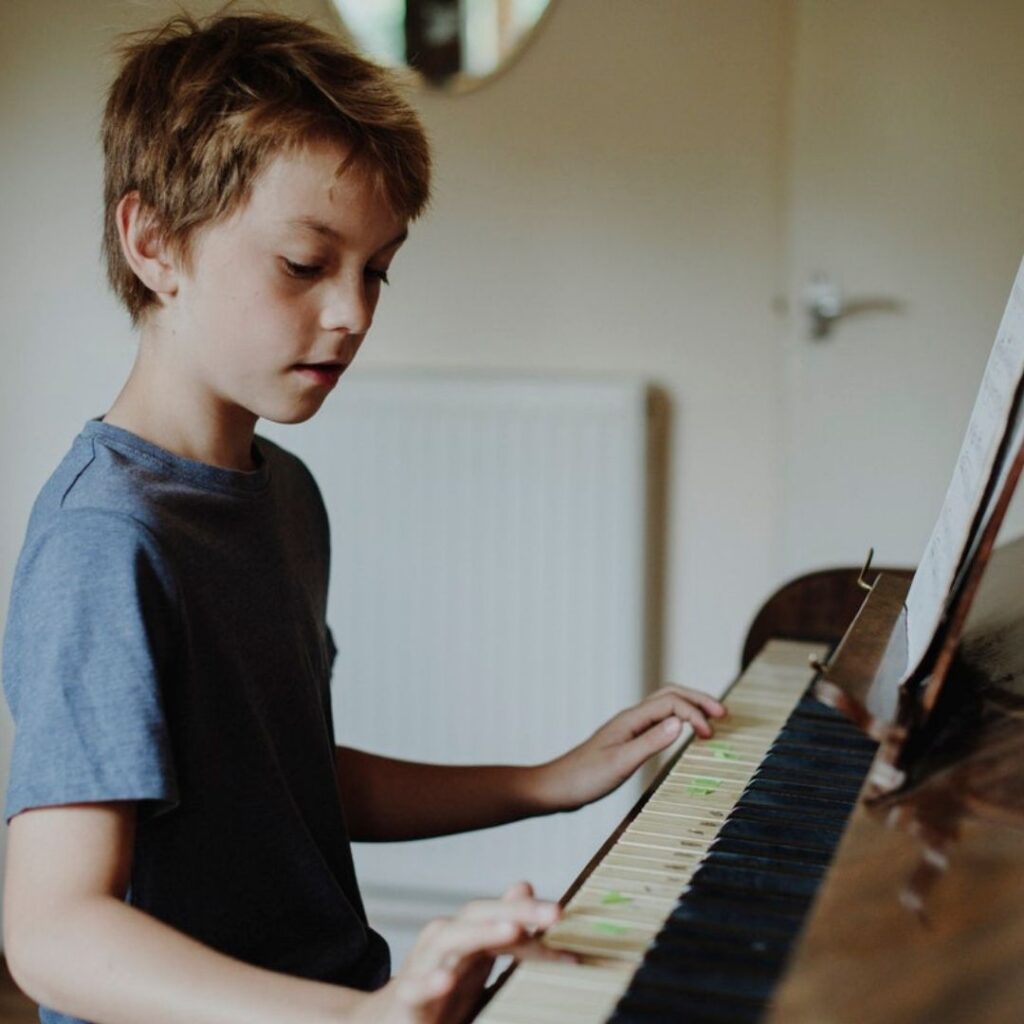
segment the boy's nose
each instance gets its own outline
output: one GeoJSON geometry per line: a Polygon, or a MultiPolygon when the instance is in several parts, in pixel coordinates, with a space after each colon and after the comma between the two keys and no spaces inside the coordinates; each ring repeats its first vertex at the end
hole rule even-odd
{"type": "Polygon", "coordinates": [[[345,331],[350,334],[361,335],[367,332],[372,322],[373,306],[362,285],[345,283],[330,291],[321,312],[321,328],[327,331],[345,331]]]}

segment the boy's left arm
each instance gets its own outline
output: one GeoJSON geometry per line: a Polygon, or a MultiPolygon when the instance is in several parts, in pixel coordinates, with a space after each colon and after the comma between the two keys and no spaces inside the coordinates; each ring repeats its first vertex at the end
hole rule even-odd
{"type": "Polygon", "coordinates": [[[502,824],[526,817],[576,809],[613,791],[650,757],[667,747],[679,736],[684,722],[689,722],[700,737],[712,735],[708,719],[726,715],[723,704],[708,695],[678,686],[666,686],[636,705],[614,716],[583,743],[550,762],[535,766],[454,766],[417,763],[376,755],[346,747],[336,748],[337,777],[352,839],[367,841],[405,840],[450,834],[502,824]]]}

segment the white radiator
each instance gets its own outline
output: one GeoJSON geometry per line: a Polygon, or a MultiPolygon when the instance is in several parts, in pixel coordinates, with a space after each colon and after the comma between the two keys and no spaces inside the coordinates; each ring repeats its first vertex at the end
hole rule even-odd
{"type": "MultiPolygon", "coordinates": [[[[613,713],[644,695],[647,390],[643,383],[506,376],[371,372],[347,377],[316,418],[302,427],[269,432],[304,456],[318,478],[331,516],[333,548],[329,618],[339,649],[333,677],[338,741],[411,760],[532,763],[567,750],[613,713]]],[[[637,782],[579,814],[549,817],[470,835],[412,843],[361,845],[355,855],[371,918],[395,942],[397,957],[425,918],[475,896],[497,894],[513,880],[529,878],[544,895],[558,896],[637,797],[637,782]]]]}

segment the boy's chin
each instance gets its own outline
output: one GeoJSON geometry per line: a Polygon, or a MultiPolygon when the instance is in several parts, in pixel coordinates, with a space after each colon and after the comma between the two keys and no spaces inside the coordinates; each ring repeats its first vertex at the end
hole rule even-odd
{"type": "Polygon", "coordinates": [[[300,405],[287,408],[278,408],[259,411],[259,418],[268,421],[284,425],[291,425],[303,423],[312,418],[320,409],[323,404],[323,398],[315,402],[307,402],[300,405]]]}

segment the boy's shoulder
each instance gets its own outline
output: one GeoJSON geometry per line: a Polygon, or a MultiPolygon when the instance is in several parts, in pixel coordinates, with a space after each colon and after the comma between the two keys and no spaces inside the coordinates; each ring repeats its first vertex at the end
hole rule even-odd
{"type": "Polygon", "coordinates": [[[256,437],[257,469],[243,472],[202,463],[171,452],[127,430],[98,420],[88,421],[39,493],[35,506],[41,512],[108,509],[130,515],[156,503],[205,498],[211,500],[263,496],[271,489],[294,494],[294,489],[319,491],[311,473],[299,457],[264,437],[256,437]]]}
{"type": "Polygon", "coordinates": [[[225,469],[176,455],[124,429],[96,420],[89,420],[40,491],[32,509],[25,540],[27,549],[56,533],[87,538],[91,532],[108,536],[117,531],[128,545],[148,547],[157,556],[164,540],[185,532],[194,539],[216,535],[222,529],[246,530],[244,525],[254,517],[263,519],[269,511],[287,528],[293,517],[299,529],[308,529],[312,522],[327,530],[327,516],[317,484],[302,459],[264,437],[256,437],[257,469],[247,472],[225,469]]]}
{"type": "Polygon", "coordinates": [[[105,521],[118,521],[133,532],[143,527],[146,517],[138,514],[145,509],[147,490],[140,475],[132,471],[128,462],[118,459],[115,452],[95,443],[92,420],[74,439],[70,447],[43,485],[33,504],[26,534],[26,547],[57,530],[67,532],[87,529],[90,525],[105,521]]]}

